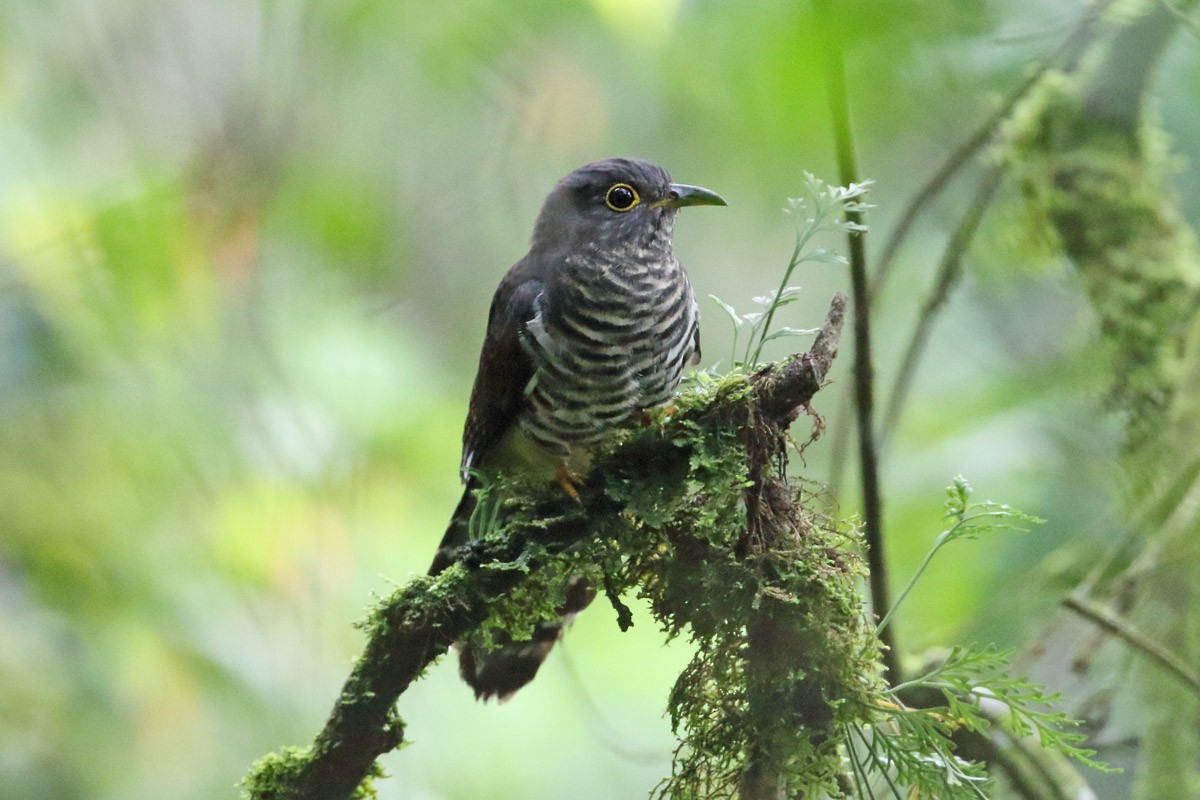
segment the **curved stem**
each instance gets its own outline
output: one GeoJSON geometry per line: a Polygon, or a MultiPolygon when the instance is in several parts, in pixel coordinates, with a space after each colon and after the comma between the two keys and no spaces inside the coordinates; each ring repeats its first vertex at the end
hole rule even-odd
{"type": "Polygon", "coordinates": [[[920,357],[928,341],[934,320],[940,312],[962,275],[962,262],[990,204],[1004,177],[1005,169],[1003,165],[994,165],[981,183],[969,208],[955,230],[944,252],[933,287],[923,306],[922,311],[904,354],[890,394],[880,433],[881,450],[895,429],[914,379],[920,357]]]}
{"type": "Polygon", "coordinates": [[[800,262],[800,256],[803,248],[812,236],[811,232],[802,237],[798,237],[787,267],[784,272],[780,286],[766,313],[759,332],[758,343],[751,358],[749,348],[753,345],[753,341],[748,345],[746,362],[747,368],[752,369],[757,363],[767,336],[776,310],[783,295],[789,284],[793,271],[800,262]]]}
{"type": "Polygon", "coordinates": [[[1017,106],[1038,83],[1048,70],[1061,63],[1066,66],[1073,64],[1091,40],[1096,23],[1114,0],[1104,0],[1086,10],[1078,24],[1053,53],[1037,65],[1024,80],[1011,90],[999,107],[954,150],[918,190],[904,208],[899,220],[884,244],[870,289],[872,301],[881,293],[892,268],[896,254],[907,238],[917,218],[971,159],[995,134],[1017,106]]]}
{"type": "MultiPolygon", "coordinates": [[[[876,614],[890,607],[886,559],[884,555],[882,501],[879,481],[874,429],[873,366],[871,357],[870,310],[865,244],[865,230],[861,210],[846,210],[844,217],[858,229],[848,232],[851,283],[854,307],[855,386],[863,513],[872,606],[876,614]]],[[[840,182],[845,186],[860,182],[851,127],[840,34],[834,21],[830,0],[813,0],[816,22],[824,42],[825,68],[840,182]]],[[[892,681],[902,680],[897,646],[892,629],[887,629],[881,637],[884,647],[883,662],[892,681]]]]}
{"type": "Polygon", "coordinates": [[[930,563],[939,550],[954,538],[956,533],[966,525],[976,520],[992,517],[1008,517],[1011,513],[1004,511],[987,511],[975,514],[965,515],[953,526],[939,535],[925,556],[918,568],[900,593],[895,602],[889,609],[877,626],[877,630],[881,631],[885,628],[907,596],[915,586],[930,563]]]}
{"type": "Polygon", "coordinates": [[[1063,599],[1063,606],[1124,641],[1132,649],[1143,654],[1177,679],[1193,692],[1200,696],[1200,675],[1178,657],[1134,627],[1131,623],[1091,600],[1074,593],[1063,599]]]}

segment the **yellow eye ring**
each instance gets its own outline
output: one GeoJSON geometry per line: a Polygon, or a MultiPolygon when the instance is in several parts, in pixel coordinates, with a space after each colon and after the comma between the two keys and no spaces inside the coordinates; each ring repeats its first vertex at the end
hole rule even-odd
{"type": "Polygon", "coordinates": [[[627,183],[617,183],[610,187],[605,196],[605,204],[612,210],[618,212],[627,212],[639,204],[640,198],[636,190],[627,183]]]}

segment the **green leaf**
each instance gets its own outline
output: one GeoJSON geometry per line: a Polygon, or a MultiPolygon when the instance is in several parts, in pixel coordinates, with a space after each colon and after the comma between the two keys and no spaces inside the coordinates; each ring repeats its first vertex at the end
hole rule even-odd
{"type": "Polygon", "coordinates": [[[709,293],[708,298],[718,305],[729,317],[733,322],[735,328],[740,328],[743,323],[741,318],[733,307],[716,296],[709,293]]]}
{"type": "Polygon", "coordinates": [[[965,477],[958,475],[953,480],[951,485],[946,488],[947,498],[945,502],[946,516],[961,520],[965,514],[971,493],[973,489],[965,477]]]}
{"type": "Polygon", "coordinates": [[[1091,758],[1096,752],[1083,746],[1084,735],[1068,730],[1081,724],[1054,707],[1062,698],[1027,678],[1010,674],[1009,653],[989,648],[954,648],[944,662],[923,676],[896,687],[893,691],[899,693],[902,689],[923,688],[939,691],[946,700],[945,712],[959,724],[982,732],[999,725],[1005,727],[1016,737],[1036,735],[1040,746],[1103,771],[1117,771],[1107,765],[1091,758]]]}
{"type": "Polygon", "coordinates": [[[823,263],[834,263],[843,265],[848,264],[848,259],[842,255],[826,248],[815,248],[807,252],[802,257],[803,261],[823,263]]]}
{"type": "Polygon", "coordinates": [[[811,335],[818,333],[821,329],[817,328],[799,329],[800,328],[783,327],[770,334],[763,339],[764,343],[781,338],[811,335]]]}
{"type": "Polygon", "coordinates": [[[1027,531],[1023,525],[1042,524],[1044,520],[1013,509],[1006,505],[989,502],[970,504],[969,499],[973,489],[965,478],[959,474],[946,490],[947,499],[945,503],[946,515],[955,521],[952,526],[938,535],[916,571],[877,626],[880,631],[888,624],[901,604],[916,584],[938,551],[945,545],[957,540],[975,538],[980,534],[997,530],[1027,531]]]}

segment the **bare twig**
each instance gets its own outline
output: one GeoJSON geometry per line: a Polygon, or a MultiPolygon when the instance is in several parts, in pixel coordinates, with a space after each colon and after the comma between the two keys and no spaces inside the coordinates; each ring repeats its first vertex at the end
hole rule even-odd
{"type": "Polygon", "coordinates": [[[1072,593],[1063,600],[1063,606],[1121,639],[1133,649],[1145,655],[1180,681],[1196,694],[1200,696],[1200,674],[1193,670],[1178,657],[1140,631],[1129,622],[1090,599],[1072,593]]]}
{"type": "Polygon", "coordinates": [[[1185,11],[1181,9],[1168,0],[1159,0],[1160,4],[1170,13],[1178,19],[1193,35],[1200,36],[1200,24],[1185,11]]]}
{"type": "Polygon", "coordinates": [[[904,208],[896,225],[884,244],[870,287],[872,301],[879,296],[890,274],[897,253],[907,238],[917,218],[979,150],[991,140],[1016,107],[1038,83],[1048,70],[1058,65],[1069,68],[1075,63],[1092,38],[1096,23],[1114,0],[1105,0],[1086,9],[1079,22],[1063,42],[1048,56],[1035,66],[1021,82],[1011,90],[997,109],[956,148],[918,190],[904,208]]]}
{"type": "Polygon", "coordinates": [[[884,448],[899,419],[917,370],[917,364],[926,345],[935,319],[962,275],[962,263],[987,209],[1004,178],[1005,168],[1001,165],[994,165],[983,179],[967,211],[959,223],[946,247],[932,288],[924,304],[896,375],[882,424],[880,435],[880,448],[884,448]]]}
{"type": "MultiPolygon", "coordinates": [[[[959,171],[997,133],[1004,122],[1050,68],[1072,69],[1096,35],[1096,24],[1115,0],[1102,0],[1088,8],[1068,37],[1020,83],[1012,89],[998,108],[950,154],[938,169],[926,181],[902,210],[900,218],[884,245],[869,290],[872,303],[878,298],[889,275],[898,251],[907,238],[916,219],[959,171]]],[[[830,486],[836,488],[841,484],[849,438],[839,415],[832,424],[830,486]]]]}
{"type": "MultiPolygon", "coordinates": [[[[882,497],[879,484],[874,426],[873,371],[870,336],[870,298],[868,289],[865,244],[865,229],[861,211],[847,210],[844,218],[858,229],[848,233],[851,281],[854,306],[855,394],[864,526],[870,575],[869,582],[872,607],[876,615],[882,615],[890,607],[888,577],[883,537],[882,497]]],[[[825,67],[840,182],[846,186],[859,181],[851,126],[840,33],[834,22],[831,0],[813,0],[817,26],[822,32],[826,60],[825,67]]],[[[885,646],[884,661],[890,680],[897,682],[902,680],[894,628],[881,631],[881,640],[885,646]]]]}

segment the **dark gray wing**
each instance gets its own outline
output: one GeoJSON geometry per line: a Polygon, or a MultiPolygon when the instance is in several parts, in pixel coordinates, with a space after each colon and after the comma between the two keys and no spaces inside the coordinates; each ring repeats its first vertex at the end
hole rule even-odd
{"type": "Polygon", "coordinates": [[[524,401],[524,390],[534,374],[534,366],[521,341],[527,324],[535,314],[535,300],[544,289],[544,284],[532,276],[526,258],[511,268],[497,289],[490,308],[488,323],[464,429],[461,467],[465,483],[469,468],[478,466],[515,423],[524,401]]]}
{"type": "Polygon", "coordinates": [[[529,277],[531,271],[524,259],[509,270],[493,297],[488,322],[464,428],[461,468],[463,482],[467,484],[462,497],[451,519],[430,569],[430,574],[437,574],[454,561],[456,548],[468,540],[469,521],[476,503],[474,482],[470,480],[470,469],[480,464],[516,422],[524,400],[524,390],[533,376],[533,365],[521,342],[526,323],[534,316],[534,302],[543,289],[543,283],[529,277]]]}

